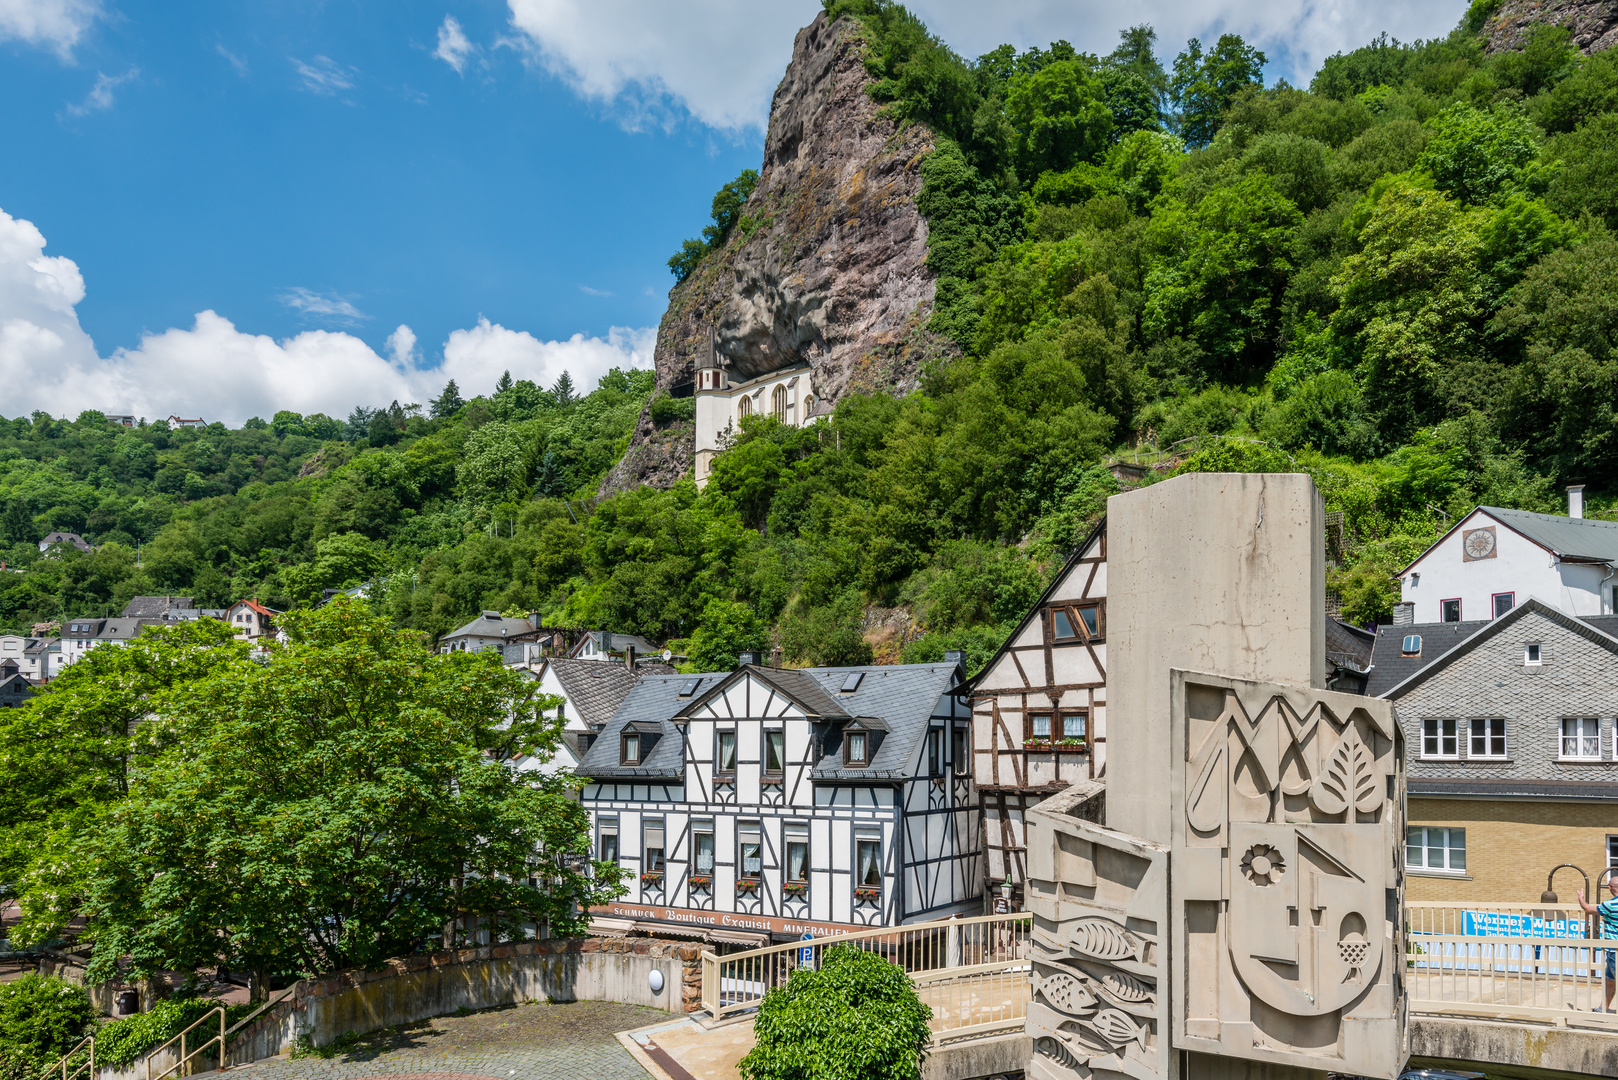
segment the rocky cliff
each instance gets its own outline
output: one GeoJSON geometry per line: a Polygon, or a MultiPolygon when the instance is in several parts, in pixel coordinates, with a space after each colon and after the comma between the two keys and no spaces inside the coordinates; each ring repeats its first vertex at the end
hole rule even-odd
{"type": "MultiPolygon", "coordinates": [[[[870,78],[863,67],[861,29],[849,18],[829,23],[823,12],[796,37],[792,60],[773,98],[759,182],[746,206],[744,226],[671,292],[654,353],[658,388],[668,389],[690,382],[713,332],[734,380],[747,379],[803,360],[811,363],[813,392],[827,404],[854,390],[913,389],[925,358],[948,353],[951,344],[927,331],[936,278],[926,267],[928,226],[914,204],[920,189],[919,164],[934,147],[933,134],[921,124],[899,129],[866,94],[870,78]]],[[[684,473],[692,457],[690,430],[659,431],[644,413],[627,454],[603,483],[603,494],[647,483],[665,486],[684,473]]]]}
{"type": "Polygon", "coordinates": [[[1489,53],[1522,48],[1532,27],[1542,23],[1569,27],[1572,32],[1572,43],[1587,54],[1618,45],[1618,0],[1503,0],[1484,26],[1489,53]]]}

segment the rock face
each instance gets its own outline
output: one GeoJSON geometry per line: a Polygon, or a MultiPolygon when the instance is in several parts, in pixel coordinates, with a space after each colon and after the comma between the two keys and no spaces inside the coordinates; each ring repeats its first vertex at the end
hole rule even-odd
{"type": "Polygon", "coordinates": [[[1502,0],[1496,12],[1485,24],[1489,53],[1523,48],[1532,27],[1539,24],[1566,26],[1572,30],[1572,44],[1587,54],[1618,46],[1618,0],[1502,0]]]}
{"type": "MultiPolygon", "coordinates": [[[[667,389],[693,382],[696,362],[708,351],[711,330],[733,380],[746,380],[806,360],[817,399],[829,405],[851,390],[915,388],[925,358],[948,354],[954,346],[924,329],[932,313],[936,277],[926,268],[928,226],[914,203],[921,186],[918,166],[935,145],[932,131],[915,123],[902,130],[868,97],[859,24],[845,18],[829,24],[823,12],[796,37],[793,57],[773,98],[760,180],[748,202],[743,226],[671,293],[654,352],[658,388],[667,389]]],[[[671,455],[636,453],[659,432],[644,413],[626,457],[602,485],[603,494],[644,483],[668,484],[671,455]]]]}

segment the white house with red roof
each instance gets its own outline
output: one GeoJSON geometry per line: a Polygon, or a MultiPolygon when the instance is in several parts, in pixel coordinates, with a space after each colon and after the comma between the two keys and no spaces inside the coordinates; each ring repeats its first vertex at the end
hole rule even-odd
{"type": "Polygon", "coordinates": [[[238,601],[225,611],[225,621],[230,624],[237,637],[252,641],[275,636],[274,618],[282,613],[268,608],[254,599],[244,599],[238,601]]]}

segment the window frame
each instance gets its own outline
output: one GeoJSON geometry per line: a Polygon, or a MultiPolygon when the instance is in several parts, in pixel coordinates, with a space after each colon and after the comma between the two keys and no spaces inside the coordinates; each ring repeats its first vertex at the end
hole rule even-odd
{"type": "Polygon", "coordinates": [[[1426,874],[1459,877],[1467,876],[1466,853],[1466,831],[1465,827],[1413,825],[1407,827],[1405,844],[1406,860],[1406,870],[1426,874]],[[1432,852],[1443,852],[1444,861],[1442,866],[1433,866],[1431,856],[1432,852]],[[1422,854],[1420,863],[1411,862],[1411,850],[1419,850],[1422,854]],[[1441,847],[1430,842],[1434,833],[1441,833],[1443,842],[1441,847]],[[1412,844],[1412,837],[1418,832],[1422,835],[1420,844],[1412,844]],[[1460,866],[1453,866],[1457,850],[1459,854],[1460,866]],[[1458,836],[1460,841],[1457,846],[1452,840],[1458,836]]]}
{"type": "Polygon", "coordinates": [[[764,728],[761,733],[761,775],[766,778],[779,780],[784,777],[786,761],[784,728],[764,728]],[[778,750],[778,760],[772,769],[770,762],[773,750],[778,750]]]}
{"type": "MultiPolygon", "coordinates": [[[[1077,740],[1085,750],[1089,747],[1088,711],[1083,709],[1060,710],[1057,715],[1057,723],[1061,729],[1060,741],[1065,744],[1077,740]],[[1073,718],[1077,718],[1081,732],[1078,736],[1070,735],[1068,731],[1068,721],[1073,718]]],[[[1052,742],[1058,741],[1053,729],[1052,742]]]]}
{"type": "Polygon", "coordinates": [[[1406,634],[1402,635],[1400,655],[1404,657],[1420,657],[1423,643],[1423,634],[1406,634]],[[1413,640],[1415,644],[1414,650],[1408,647],[1413,640]]]}
{"type": "Polygon", "coordinates": [[[871,752],[870,739],[870,732],[862,728],[844,731],[843,742],[843,764],[845,768],[861,768],[869,765],[871,752]],[[854,742],[857,737],[860,742],[860,755],[854,755],[854,742]]]}
{"type": "Polygon", "coordinates": [[[622,855],[619,843],[619,818],[615,815],[597,817],[597,860],[617,866],[621,864],[622,855]],[[606,840],[611,837],[611,854],[609,858],[606,840]]]}
{"type": "Polygon", "coordinates": [[[641,820],[642,842],[642,874],[666,872],[666,836],[665,819],[661,817],[647,817],[643,816],[641,820]],[[654,847],[651,842],[654,832],[660,844],[654,847]],[[654,851],[656,852],[654,865],[654,851]]]}
{"type": "Polygon", "coordinates": [[[809,825],[804,822],[786,822],[783,826],[783,850],[785,857],[782,869],[782,884],[807,884],[812,869],[809,825]],[[801,876],[793,876],[793,848],[801,846],[803,851],[801,876]]]}
{"type": "Polygon", "coordinates": [[[621,767],[639,766],[643,762],[644,748],[642,738],[642,733],[632,730],[625,730],[621,732],[620,749],[620,759],[619,763],[621,767]],[[630,754],[630,746],[634,746],[634,756],[630,754]]]}
{"type": "Polygon", "coordinates": [[[1491,594],[1491,618],[1501,618],[1515,608],[1514,591],[1508,591],[1491,594]],[[1504,610],[1500,609],[1499,602],[1502,597],[1506,598],[1508,602],[1504,610]]]}
{"type": "Polygon", "coordinates": [[[1528,667],[1544,667],[1544,654],[1543,643],[1537,642],[1524,643],[1523,666],[1528,667]]]}
{"type": "Polygon", "coordinates": [[[1097,643],[1106,640],[1105,603],[1100,600],[1087,601],[1076,601],[1053,604],[1047,608],[1044,621],[1047,640],[1050,644],[1097,643]],[[1067,621],[1071,634],[1060,634],[1057,628],[1057,618],[1059,614],[1067,621]],[[1083,612],[1092,612],[1096,626],[1093,632],[1084,616],[1083,612]]]}
{"type": "Polygon", "coordinates": [[[1599,762],[1603,760],[1602,749],[1603,740],[1601,719],[1597,717],[1564,717],[1560,719],[1559,727],[1558,760],[1576,762],[1599,762]],[[1582,727],[1594,723],[1594,754],[1568,753],[1568,746],[1571,738],[1576,744],[1587,745],[1586,741],[1592,737],[1579,731],[1570,736],[1568,732],[1568,725],[1573,724],[1582,727]]]}
{"type": "Polygon", "coordinates": [[[1464,610],[1462,598],[1446,598],[1440,600],[1440,623],[1459,623],[1464,621],[1464,610]],[[1456,619],[1446,619],[1446,605],[1455,603],[1456,619]]]}
{"type": "Polygon", "coordinates": [[[764,846],[762,821],[758,819],[747,819],[736,822],[736,877],[738,882],[743,881],[758,882],[762,880],[764,846]],[[757,869],[750,872],[746,869],[747,859],[747,848],[751,844],[756,847],[757,869]],[[757,838],[750,841],[749,837],[757,838]]]}
{"type": "Polygon", "coordinates": [[[1468,722],[1467,759],[1481,761],[1509,761],[1510,747],[1505,717],[1472,717],[1468,722]],[[1483,740],[1485,748],[1481,753],[1474,750],[1477,740],[1483,740]],[[1500,749],[1497,754],[1492,747],[1497,739],[1500,749]],[[1493,730],[1498,724],[1498,734],[1493,730]],[[1477,733],[1482,725],[1482,734],[1477,733]]]}
{"type": "Polygon", "coordinates": [[[957,776],[968,776],[971,772],[972,756],[971,725],[958,723],[953,725],[951,750],[952,760],[952,773],[957,776]]]}
{"type": "Polygon", "coordinates": [[[778,384],[773,390],[771,396],[771,417],[777,421],[784,424],[789,422],[788,417],[788,392],[785,384],[778,384]]]}
{"type": "Polygon", "coordinates": [[[944,775],[944,731],[942,727],[934,726],[929,726],[926,738],[926,759],[927,777],[940,777],[944,775]]]}
{"type": "Polygon", "coordinates": [[[722,778],[732,778],[736,775],[737,747],[737,730],[735,726],[716,727],[715,732],[714,757],[714,776],[722,778]],[[728,767],[724,764],[725,748],[725,738],[729,735],[730,762],[728,767]]]}
{"type": "Polygon", "coordinates": [[[1031,711],[1024,714],[1024,744],[1041,744],[1048,747],[1052,740],[1052,733],[1055,729],[1056,709],[1043,709],[1036,711],[1031,711]],[[1045,728],[1043,735],[1038,730],[1041,720],[1045,728]]]}
{"type": "Polygon", "coordinates": [[[691,829],[692,833],[691,873],[696,876],[711,877],[716,870],[716,845],[714,821],[710,818],[693,821],[691,829]],[[707,854],[708,865],[705,869],[702,865],[703,854],[701,840],[704,836],[707,840],[707,854]]]}
{"type": "Polygon", "coordinates": [[[854,863],[851,878],[856,889],[883,889],[883,841],[879,826],[874,831],[869,827],[856,827],[854,842],[854,863]],[[865,848],[874,848],[874,854],[870,864],[870,870],[874,872],[875,881],[865,880],[868,875],[861,873],[862,853],[865,848]]]}
{"type": "Polygon", "coordinates": [[[1459,760],[1461,756],[1462,736],[1460,730],[1461,720],[1456,717],[1421,717],[1421,760],[1459,760]],[[1453,743],[1454,749],[1450,752],[1444,752],[1443,747],[1446,739],[1453,743]],[[1438,748],[1435,752],[1429,753],[1427,747],[1430,739],[1438,748]],[[1444,725],[1449,725],[1449,732],[1445,734],[1444,725]],[[1429,735],[1429,727],[1434,728],[1433,732],[1429,735]]]}

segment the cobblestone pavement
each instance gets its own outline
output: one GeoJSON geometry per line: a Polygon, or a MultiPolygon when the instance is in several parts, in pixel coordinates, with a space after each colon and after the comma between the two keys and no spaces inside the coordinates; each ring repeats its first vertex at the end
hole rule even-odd
{"type": "Polygon", "coordinates": [[[527,1003],[459,1016],[448,1016],[393,1028],[367,1036],[330,1058],[269,1059],[230,1072],[242,1080],[358,1080],[362,1078],[427,1080],[650,1080],[646,1072],[615,1038],[613,1033],[673,1019],[668,1013],[644,1007],[600,1002],[578,1002],[565,1004],[527,1003]]]}

